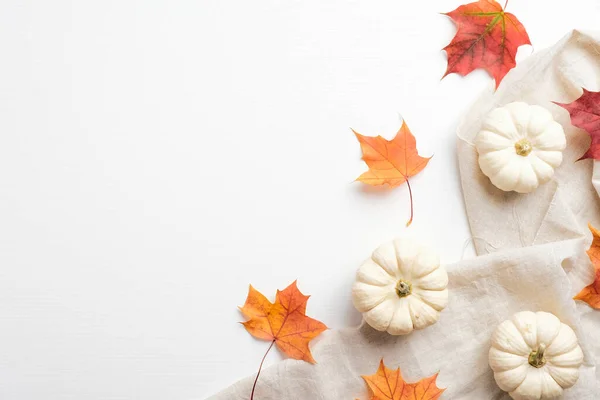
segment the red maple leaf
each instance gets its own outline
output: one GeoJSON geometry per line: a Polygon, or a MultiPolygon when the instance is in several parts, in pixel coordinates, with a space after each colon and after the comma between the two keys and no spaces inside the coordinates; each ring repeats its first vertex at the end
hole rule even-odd
{"type": "Polygon", "coordinates": [[[497,88],[504,77],[516,64],[515,57],[519,46],[531,44],[525,28],[513,14],[505,12],[501,5],[494,0],[479,0],[479,1],[460,6],[455,10],[445,14],[455,22],[458,30],[450,44],[444,48],[448,57],[448,66],[444,77],[451,73],[457,73],[464,76],[476,69],[481,68],[485,69],[495,80],[497,88]]]}
{"type": "Polygon", "coordinates": [[[566,104],[558,103],[554,103],[569,111],[572,125],[585,130],[591,137],[591,142],[590,147],[580,159],[592,158],[600,161],[600,92],[592,92],[583,88],[583,95],[571,103],[566,104]]]}

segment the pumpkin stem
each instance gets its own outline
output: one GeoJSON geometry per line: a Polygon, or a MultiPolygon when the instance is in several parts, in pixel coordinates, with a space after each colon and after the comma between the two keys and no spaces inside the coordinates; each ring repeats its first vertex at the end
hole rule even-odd
{"type": "Polygon", "coordinates": [[[546,349],[546,347],[544,344],[540,344],[537,350],[531,352],[528,360],[530,365],[536,368],[541,368],[546,362],[545,358],[544,357],[544,353],[546,349]]]}
{"type": "Polygon", "coordinates": [[[524,138],[516,142],[514,146],[515,148],[516,154],[517,154],[524,157],[530,154],[533,149],[531,144],[530,141],[524,138]]]}
{"type": "Polygon", "coordinates": [[[401,298],[405,297],[411,294],[412,290],[412,285],[410,282],[402,281],[404,280],[399,280],[396,286],[396,291],[397,295],[401,298]]]}

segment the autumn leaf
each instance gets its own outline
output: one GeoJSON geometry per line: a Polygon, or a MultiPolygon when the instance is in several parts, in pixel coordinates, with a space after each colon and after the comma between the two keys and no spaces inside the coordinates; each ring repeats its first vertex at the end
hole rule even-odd
{"type": "Polygon", "coordinates": [[[239,309],[248,320],[242,323],[250,334],[260,339],[271,341],[271,344],[267,350],[260,364],[250,398],[252,399],[264,360],[274,344],[284,353],[292,358],[308,362],[315,363],[309,348],[309,342],[328,328],[322,323],[305,315],[307,301],[309,297],[302,294],[297,287],[296,280],[283,291],[277,291],[275,303],[271,303],[267,298],[251,286],[244,306],[239,309]]]}
{"type": "Polygon", "coordinates": [[[449,45],[444,48],[448,57],[448,66],[444,77],[451,73],[457,73],[464,76],[476,69],[481,68],[485,69],[495,80],[497,88],[504,77],[516,64],[515,57],[519,46],[531,44],[525,28],[513,14],[505,12],[501,5],[493,0],[479,0],[479,1],[460,6],[456,10],[444,14],[451,18],[457,26],[457,33],[449,45]]]}
{"type": "Polygon", "coordinates": [[[592,92],[583,88],[583,95],[573,102],[567,104],[555,103],[569,111],[572,125],[585,130],[592,138],[590,147],[580,159],[592,158],[600,161],[600,92],[592,92]]]}
{"type": "Polygon", "coordinates": [[[586,301],[592,308],[600,309],[600,232],[589,223],[589,228],[592,233],[593,238],[592,243],[587,253],[594,267],[595,273],[595,278],[594,282],[586,287],[573,298],[576,300],[586,301]]]}
{"type": "Polygon", "coordinates": [[[371,400],[437,400],[445,390],[438,388],[436,384],[437,374],[414,383],[409,383],[405,382],[401,375],[400,368],[394,371],[386,367],[382,358],[378,370],[374,375],[366,376],[362,376],[369,388],[371,400]]]}
{"type": "Polygon", "coordinates": [[[405,122],[392,140],[387,140],[380,136],[374,137],[364,136],[353,130],[360,143],[363,155],[363,159],[369,168],[369,170],[358,177],[357,180],[366,184],[375,186],[388,184],[390,188],[396,187],[406,182],[408,186],[410,196],[411,212],[407,226],[411,224],[413,219],[413,205],[412,190],[408,178],[415,175],[425,168],[431,157],[427,158],[419,156],[416,147],[416,141],[405,122]]]}

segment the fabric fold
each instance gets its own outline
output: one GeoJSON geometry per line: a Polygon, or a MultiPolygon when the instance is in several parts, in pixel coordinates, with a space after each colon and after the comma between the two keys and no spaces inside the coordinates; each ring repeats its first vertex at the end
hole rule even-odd
{"type": "Polygon", "coordinates": [[[476,102],[462,120],[457,130],[458,142],[457,147],[461,180],[469,222],[478,254],[484,254],[492,249],[515,248],[576,238],[587,234],[587,222],[597,223],[600,219],[597,194],[590,183],[592,179],[592,160],[578,161],[589,142],[589,134],[571,125],[568,112],[552,102],[570,102],[579,97],[583,87],[594,89],[600,83],[600,50],[600,35],[573,31],[553,47],[530,56],[507,75],[497,92],[487,91],[476,102]],[[568,144],[564,154],[563,163],[556,171],[553,181],[539,187],[536,191],[525,195],[512,192],[508,193],[495,188],[479,168],[477,151],[472,144],[487,113],[497,107],[514,101],[519,101],[544,106],[565,129],[568,144]]]}

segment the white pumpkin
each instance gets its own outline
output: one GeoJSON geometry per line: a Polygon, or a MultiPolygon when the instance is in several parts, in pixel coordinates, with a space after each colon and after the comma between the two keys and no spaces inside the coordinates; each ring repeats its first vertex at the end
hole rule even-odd
{"type": "Polygon", "coordinates": [[[402,335],[410,333],[415,329],[422,329],[436,322],[439,318],[441,310],[448,304],[448,277],[444,268],[440,266],[439,256],[435,252],[412,239],[397,239],[394,241],[383,245],[374,251],[371,258],[364,262],[358,270],[352,292],[353,303],[357,310],[362,313],[365,320],[374,329],[387,332],[393,335],[402,335]]]}
{"type": "Polygon", "coordinates": [[[489,363],[494,373],[495,380],[500,388],[509,393],[513,399],[522,400],[536,400],[555,399],[560,397],[565,389],[574,385],[579,378],[579,368],[583,361],[583,354],[574,331],[551,313],[523,311],[516,314],[510,319],[500,324],[493,335],[491,348],[489,352],[489,363]]]}
{"type": "Polygon", "coordinates": [[[566,138],[562,126],[554,120],[551,113],[541,106],[531,105],[521,102],[515,102],[492,110],[484,120],[482,128],[475,139],[475,143],[479,156],[479,164],[482,171],[491,181],[495,186],[504,191],[515,191],[521,193],[529,193],[552,178],[554,171],[562,162],[562,152],[566,146],[566,138]]]}

